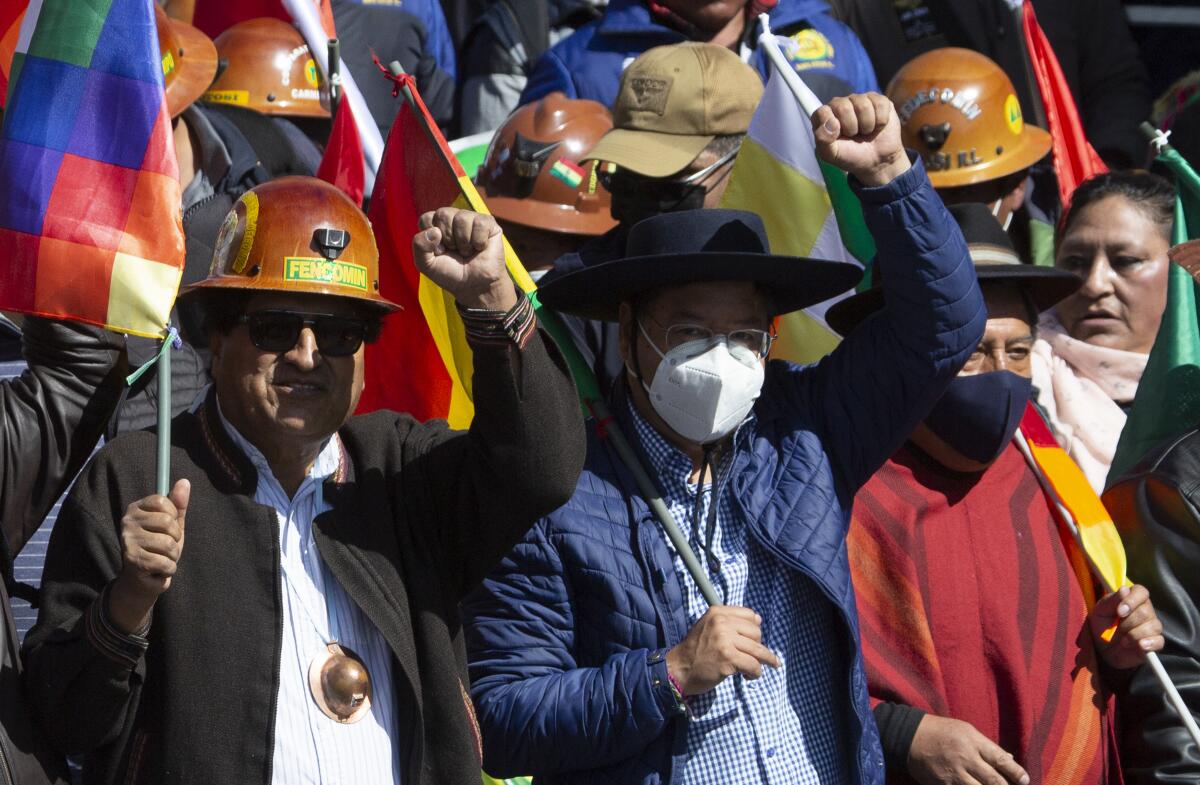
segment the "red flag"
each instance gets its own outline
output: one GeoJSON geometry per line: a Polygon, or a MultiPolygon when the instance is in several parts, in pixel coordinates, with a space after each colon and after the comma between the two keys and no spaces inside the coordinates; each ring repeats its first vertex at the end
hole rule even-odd
{"type": "Polygon", "coordinates": [[[321,179],[338,187],[361,206],[365,190],[364,156],[363,149],[349,101],[342,100],[339,104],[331,133],[316,175],[321,179]]]}
{"type": "Polygon", "coordinates": [[[1046,113],[1048,130],[1053,140],[1053,163],[1059,186],[1060,198],[1064,209],[1069,205],[1071,196],[1078,185],[1088,178],[1109,171],[1087,140],[1080,117],[1058,59],[1037,20],[1031,0],[1024,0],[1022,19],[1026,47],[1046,113]]]}
{"type": "Polygon", "coordinates": [[[380,340],[367,346],[365,369],[366,382],[358,410],[360,414],[383,408],[407,412],[420,420],[449,417],[454,386],[420,301],[421,279],[412,259],[412,238],[418,230],[418,217],[425,211],[453,204],[463,193],[446,153],[436,144],[410,105],[405,101],[391,130],[376,181],[369,212],[380,253],[380,293],[404,308],[391,316],[380,340]]]}

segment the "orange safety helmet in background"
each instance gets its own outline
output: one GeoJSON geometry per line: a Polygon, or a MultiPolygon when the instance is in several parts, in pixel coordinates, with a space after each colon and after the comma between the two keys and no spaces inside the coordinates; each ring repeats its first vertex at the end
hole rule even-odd
{"type": "Polygon", "coordinates": [[[920,153],[934,188],[960,187],[993,180],[1024,170],[1042,159],[1051,149],[1051,136],[1044,130],[1024,122],[1022,111],[1012,83],[1001,67],[986,56],[964,48],[948,47],[925,52],[901,67],[888,86],[887,93],[899,113],[904,145],[920,153]]]}
{"type": "Polygon", "coordinates": [[[352,298],[389,312],[401,307],[379,295],[379,256],[371,225],[361,210],[339,188],[313,177],[290,176],[272,180],[245,193],[228,213],[218,235],[208,278],[184,288],[182,297],[219,289],[297,292],[352,298]]]}
{"type": "Polygon", "coordinates": [[[154,3],[166,101],[170,115],[173,119],[199,98],[209,86],[217,72],[218,58],[214,43],[198,29],[188,24],[169,18],[159,5],[154,3]]]}
{"type": "Polygon", "coordinates": [[[611,114],[603,105],[594,101],[568,99],[560,92],[554,92],[513,112],[496,132],[490,144],[485,161],[476,178],[488,208],[498,219],[536,229],[566,234],[602,235],[617,224],[610,214],[611,195],[598,183],[595,161],[582,164],[578,161],[612,126],[611,114]]]}
{"type": "Polygon", "coordinates": [[[204,97],[205,101],[242,106],[265,114],[297,117],[329,118],[327,87],[307,44],[298,30],[282,20],[270,18],[257,18],[235,24],[215,38],[216,49],[225,67],[204,97]]]}

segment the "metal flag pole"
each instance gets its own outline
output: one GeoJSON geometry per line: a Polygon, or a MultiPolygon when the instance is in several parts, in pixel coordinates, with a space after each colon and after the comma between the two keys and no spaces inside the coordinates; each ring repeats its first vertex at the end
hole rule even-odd
{"type": "MultiPolygon", "coordinates": [[[[1167,673],[1156,652],[1146,652],[1146,659],[1167,697],[1169,702],[1177,713],[1197,748],[1200,749],[1200,729],[1178,690],[1167,673]]],[[[1081,542],[1078,527],[1073,516],[1063,503],[1057,492],[1041,473],[1034,471],[1035,475],[1047,496],[1052,499],[1059,514],[1067,525],[1076,542],[1081,542]]],[[[1022,431],[1018,428],[1014,436],[1014,441],[1030,466],[1037,465],[1022,431]]],[[[1081,549],[1086,557],[1094,575],[1098,577],[1107,595],[1120,588],[1111,586],[1101,571],[1097,569],[1086,549],[1081,544],[1081,549]]]]}
{"type": "Polygon", "coordinates": [[[341,77],[340,41],[336,38],[329,38],[327,46],[328,77],[330,110],[331,118],[336,118],[339,104],[342,96],[341,77]]]}

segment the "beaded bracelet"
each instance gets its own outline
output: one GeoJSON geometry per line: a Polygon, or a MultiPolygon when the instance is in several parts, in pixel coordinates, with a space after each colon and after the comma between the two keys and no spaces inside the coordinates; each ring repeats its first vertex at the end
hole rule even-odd
{"type": "Polygon", "coordinates": [[[675,697],[678,703],[683,706],[688,706],[688,699],[685,695],[680,684],[674,675],[673,676],[668,669],[667,674],[668,681],[671,687],[675,697]]]}

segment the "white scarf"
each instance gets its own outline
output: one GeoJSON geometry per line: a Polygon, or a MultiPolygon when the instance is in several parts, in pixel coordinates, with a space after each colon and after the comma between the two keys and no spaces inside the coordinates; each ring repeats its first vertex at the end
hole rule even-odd
{"type": "Polygon", "coordinates": [[[1038,388],[1038,402],[1050,418],[1050,424],[1058,441],[1081,468],[1097,493],[1102,493],[1126,416],[1118,404],[1126,404],[1133,400],[1148,358],[1147,354],[1102,347],[1072,338],[1051,310],[1040,318],[1039,333],[1032,357],[1033,384],[1038,388]]]}

